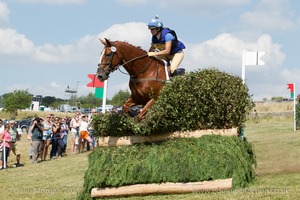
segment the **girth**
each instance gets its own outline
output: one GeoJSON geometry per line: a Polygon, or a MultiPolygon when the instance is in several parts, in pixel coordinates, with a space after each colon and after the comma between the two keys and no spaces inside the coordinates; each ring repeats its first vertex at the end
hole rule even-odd
{"type": "Polygon", "coordinates": [[[155,77],[157,78],[155,78],[151,77],[153,78],[150,77],[148,78],[139,78],[141,79],[130,78],[130,80],[131,80],[135,83],[143,82],[150,81],[155,81],[163,83],[165,83],[165,80],[155,77]]]}

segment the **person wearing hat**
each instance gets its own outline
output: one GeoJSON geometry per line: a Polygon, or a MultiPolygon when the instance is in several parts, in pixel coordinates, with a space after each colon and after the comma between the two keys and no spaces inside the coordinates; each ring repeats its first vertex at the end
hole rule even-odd
{"type": "Polygon", "coordinates": [[[15,126],[15,122],[14,120],[10,120],[9,125],[10,123],[10,128],[9,132],[10,132],[12,139],[10,143],[10,149],[14,154],[16,157],[16,162],[13,166],[13,167],[17,167],[24,166],[24,165],[20,163],[21,154],[20,153],[17,148],[17,140],[19,140],[19,135],[17,130],[15,126]]]}
{"type": "Polygon", "coordinates": [[[159,59],[162,59],[166,61],[171,62],[171,76],[175,75],[176,74],[176,70],[182,61],[184,56],[183,48],[184,49],[185,49],[185,45],[180,41],[179,41],[175,32],[175,31],[168,28],[164,27],[162,22],[157,15],[148,24],[148,28],[150,31],[152,35],[152,41],[150,49],[147,56],[151,57],[155,56],[159,59]]]}

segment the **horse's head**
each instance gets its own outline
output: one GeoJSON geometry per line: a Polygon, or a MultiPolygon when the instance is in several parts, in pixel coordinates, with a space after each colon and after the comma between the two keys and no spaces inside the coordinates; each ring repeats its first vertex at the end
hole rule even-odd
{"type": "Polygon", "coordinates": [[[104,46],[105,46],[104,49],[101,54],[100,61],[98,65],[97,75],[96,73],[97,78],[103,81],[108,79],[110,74],[111,73],[117,69],[121,64],[122,60],[117,52],[117,49],[110,40],[107,39],[103,40],[99,38],[99,39],[104,46]]]}

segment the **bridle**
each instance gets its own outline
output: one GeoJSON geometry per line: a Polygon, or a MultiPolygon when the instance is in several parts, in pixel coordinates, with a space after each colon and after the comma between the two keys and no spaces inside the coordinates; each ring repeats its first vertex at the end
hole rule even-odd
{"type": "MultiPolygon", "coordinates": [[[[98,73],[101,70],[103,70],[103,74],[104,72],[107,76],[108,75],[114,71],[119,68],[122,63],[122,60],[117,53],[116,48],[117,47],[111,46],[110,48],[111,52],[107,55],[104,54],[106,53],[103,53],[103,56],[105,56],[108,58],[109,62],[105,63],[99,63],[98,66],[98,73]],[[115,55],[116,55],[118,60],[118,64],[115,66],[113,66],[113,62],[112,64],[115,55]],[[101,68],[101,66],[108,66],[106,67],[104,68],[106,69],[101,68]]],[[[105,51],[105,50],[106,49],[102,50],[105,51]]]]}
{"type": "MultiPolygon", "coordinates": [[[[118,69],[119,69],[120,66],[123,66],[128,64],[134,61],[145,57],[149,55],[145,54],[134,58],[124,63],[123,62],[122,58],[118,55],[117,50],[118,49],[114,46],[111,46],[110,48],[111,52],[107,55],[105,55],[105,53],[102,54],[107,57],[105,58],[109,58],[106,60],[110,60],[106,63],[99,63],[98,65],[98,69],[97,73],[100,73],[102,70],[102,74],[103,76],[103,72],[108,78],[109,76],[109,74],[113,72],[118,69]],[[114,67],[113,65],[113,61],[115,54],[117,57],[118,61],[116,65],[114,67]],[[101,66],[107,66],[105,69],[101,68],[101,66]]],[[[152,59],[151,59],[148,65],[147,63],[142,70],[141,70],[132,77],[134,77],[146,70],[147,67],[150,66],[152,59]]],[[[124,73],[123,71],[122,73],[124,73]]]]}

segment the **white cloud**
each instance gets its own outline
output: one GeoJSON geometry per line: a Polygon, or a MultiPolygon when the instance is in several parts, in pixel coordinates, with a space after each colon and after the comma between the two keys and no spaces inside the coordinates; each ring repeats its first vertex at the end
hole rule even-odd
{"type": "Polygon", "coordinates": [[[86,0],[17,0],[17,1],[25,3],[32,3],[47,4],[82,4],[86,2],[86,0]]]}
{"type": "Polygon", "coordinates": [[[112,40],[126,40],[132,44],[149,48],[150,44],[150,34],[144,23],[133,23],[117,24],[112,26],[104,32],[100,33],[98,37],[95,35],[86,35],[73,44],[56,45],[48,44],[44,44],[36,47],[33,42],[27,39],[25,35],[19,33],[14,29],[0,29],[0,56],[11,56],[12,59],[16,60],[16,56],[20,57],[19,61],[22,62],[29,60],[42,63],[85,63],[89,60],[94,60],[100,53],[102,46],[98,39],[99,37],[103,38],[105,37],[112,40]]]}
{"type": "Polygon", "coordinates": [[[193,70],[199,68],[205,68],[211,66],[216,67],[229,72],[239,73],[241,69],[242,57],[242,50],[257,51],[265,51],[267,55],[264,55],[263,59],[266,64],[264,68],[266,70],[270,68],[278,67],[284,62],[285,56],[281,51],[281,47],[279,44],[273,43],[271,36],[266,34],[261,36],[255,41],[250,41],[246,38],[239,37],[232,34],[227,33],[223,33],[214,38],[199,44],[189,44],[186,51],[186,55],[185,62],[189,70],[193,70]]]}
{"type": "Polygon", "coordinates": [[[112,26],[108,29],[98,35],[101,39],[106,38],[112,40],[118,40],[125,41],[125,40],[134,45],[136,45],[140,46],[145,49],[150,47],[151,34],[150,33],[145,23],[129,22],[131,23],[120,24],[116,24],[112,26]]]}
{"type": "Polygon", "coordinates": [[[7,6],[7,4],[0,1],[0,27],[2,23],[3,24],[4,24],[8,23],[9,19],[9,15],[10,11],[7,6]]]}
{"type": "Polygon", "coordinates": [[[0,29],[0,56],[1,54],[10,55],[22,55],[32,53],[34,46],[32,42],[25,37],[25,35],[21,34],[20,34],[14,29],[6,28],[8,29],[0,29]]]}
{"type": "Polygon", "coordinates": [[[288,5],[287,1],[275,0],[262,0],[257,6],[255,10],[246,12],[241,15],[239,20],[242,25],[246,28],[251,28],[256,29],[262,31],[288,31],[294,29],[296,24],[295,14],[291,10],[288,5]]]}

